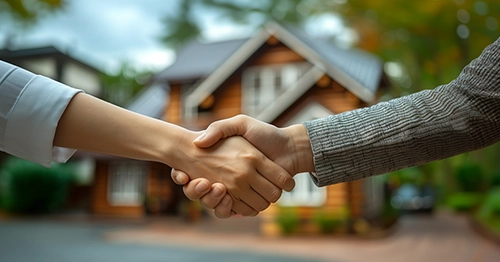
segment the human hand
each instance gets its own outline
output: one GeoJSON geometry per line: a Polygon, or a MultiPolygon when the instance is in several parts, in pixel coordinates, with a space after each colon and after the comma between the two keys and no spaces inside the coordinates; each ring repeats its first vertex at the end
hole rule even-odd
{"type": "Polygon", "coordinates": [[[291,175],[285,170],[271,161],[244,139],[240,137],[231,137],[218,142],[209,148],[201,149],[193,145],[182,147],[184,149],[178,152],[177,161],[172,167],[184,171],[189,174],[190,178],[194,179],[203,177],[208,179],[211,183],[220,182],[226,187],[233,206],[233,210],[246,216],[252,216],[267,208],[271,202],[276,202],[281,195],[282,189],[291,190],[294,185],[294,181],[291,175]]]}
{"type": "MultiPolygon", "coordinates": [[[[242,136],[272,160],[283,167],[292,175],[306,171],[314,171],[314,167],[312,155],[312,151],[307,133],[303,125],[294,125],[284,128],[278,128],[274,126],[244,115],[240,115],[232,118],[218,121],[211,124],[203,134],[194,141],[197,146],[204,147],[209,147],[220,139],[230,136],[238,135],[242,136]]],[[[201,199],[202,204],[209,208],[215,208],[216,215],[221,218],[228,218],[231,214],[231,202],[222,197],[215,197],[210,194],[195,191],[194,185],[200,182],[195,180],[184,186],[184,193],[191,199],[201,199]]],[[[177,170],[172,170],[172,179],[179,184],[186,184],[189,180],[188,175],[177,170]]]]}
{"type": "Polygon", "coordinates": [[[228,218],[236,214],[236,212],[232,210],[232,198],[227,194],[226,187],[220,183],[211,184],[211,182],[204,178],[194,179],[190,181],[188,175],[180,171],[176,171],[172,173],[174,182],[180,185],[184,185],[183,189],[186,196],[192,201],[199,200],[203,206],[210,209],[214,209],[214,214],[219,218],[228,218]],[[178,177],[173,177],[177,174],[181,175],[178,177]]]}

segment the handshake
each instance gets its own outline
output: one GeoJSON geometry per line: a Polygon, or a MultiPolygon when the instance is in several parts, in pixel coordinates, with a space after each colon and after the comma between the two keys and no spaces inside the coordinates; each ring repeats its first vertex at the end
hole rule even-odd
{"type": "MultiPolygon", "coordinates": [[[[227,218],[238,213],[244,216],[255,216],[280,198],[282,190],[291,191],[295,185],[293,176],[301,172],[314,171],[313,155],[306,129],[302,124],[298,124],[283,128],[279,128],[244,115],[239,115],[234,117],[212,123],[204,132],[197,132],[192,146],[187,146],[188,149],[178,153],[176,164],[170,165],[173,167],[171,175],[174,182],[180,185],[184,185],[184,192],[189,199],[193,200],[200,199],[202,204],[208,208],[215,209],[215,215],[220,218],[227,218]]],[[[194,137],[192,131],[187,137],[194,137]]]]}

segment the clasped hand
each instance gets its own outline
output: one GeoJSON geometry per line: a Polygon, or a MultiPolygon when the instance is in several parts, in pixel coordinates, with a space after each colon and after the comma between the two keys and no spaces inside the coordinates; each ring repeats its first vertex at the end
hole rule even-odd
{"type": "Polygon", "coordinates": [[[200,199],[205,208],[215,209],[215,215],[220,218],[227,218],[235,214],[250,216],[256,215],[278,200],[283,190],[290,191],[295,185],[292,176],[301,172],[314,170],[311,147],[304,125],[295,125],[285,128],[279,128],[244,115],[234,117],[212,123],[193,143],[199,148],[203,148],[212,154],[203,155],[202,162],[205,157],[214,160],[218,159],[218,155],[234,154],[235,158],[229,160],[221,158],[220,167],[225,173],[218,179],[193,175],[199,174],[201,170],[194,164],[190,170],[173,169],[171,174],[174,182],[184,186],[184,192],[189,199],[194,200],[200,199]],[[244,166],[240,165],[239,158],[246,159],[244,166]],[[256,170],[251,169],[256,166],[256,170]]]}

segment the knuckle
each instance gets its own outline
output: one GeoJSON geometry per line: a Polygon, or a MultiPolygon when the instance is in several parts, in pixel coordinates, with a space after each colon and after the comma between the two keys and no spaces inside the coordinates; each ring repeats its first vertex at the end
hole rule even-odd
{"type": "Polygon", "coordinates": [[[278,185],[281,189],[282,188],[286,187],[287,184],[292,183],[293,178],[289,175],[282,172],[281,172],[277,175],[277,179],[278,185]]]}
{"type": "Polygon", "coordinates": [[[246,156],[245,157],[250,163],[255,164],[260,163],[265,161],[265,159],[264,155],[259,153],[259,152],[253,150],[244,155],[246,156]]]}
{"type": "Polygon", "coordinates": [[[276,189],[272,189],[271,191],[270,189],[269,201],[272,203],[276,203],[280,198],[282,194],[282,190],[276,189]]]}

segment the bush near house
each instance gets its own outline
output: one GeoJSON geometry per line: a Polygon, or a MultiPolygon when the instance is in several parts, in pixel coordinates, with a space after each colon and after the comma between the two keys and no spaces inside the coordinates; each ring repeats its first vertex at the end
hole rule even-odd
{"type": "Polygon", "coordinates": [[[284,235],[290,235],[294,233],[298,230],[300,223],[300,219],[298,211],[296,208],[280,208],[277,214],[276,219],[277,224],[279,225],[284,235]]]}
{"type": "Polygon", "coordinates": [[[479,164],[473,163],[465,163],[456,168],[455,177],[459,191],[454,193],[449,194],[446,200],[446,204],[452,209],[459,212],[467,212],[475,210],[482,202],[484,197],[484,191],[488,185],[483,168],[479,164]]]}
{"type": "Polygon", "coordinates": [[[317,225],[321,233],[326,234],[330,234],[336,231],[341,227],[347,225],[349,218],[349,208],[345,207],[339,210],[335,211],[328,210],[323,208],[318,210],[313,218],[314,223],[317,225]]]}
{"type": "Polygon", "coordinates": [[[74,177],[71,167],[66,165],[56,165],[51,168],[46,168],[40,165],[19,159],[15,158],[11,158],[5,162],[0,171],[0,201],[1,199],[0,207],[9,213],[22,214],[37,214],[53,212],[61,208],[65,202],[68,189],[74,177]]]}

